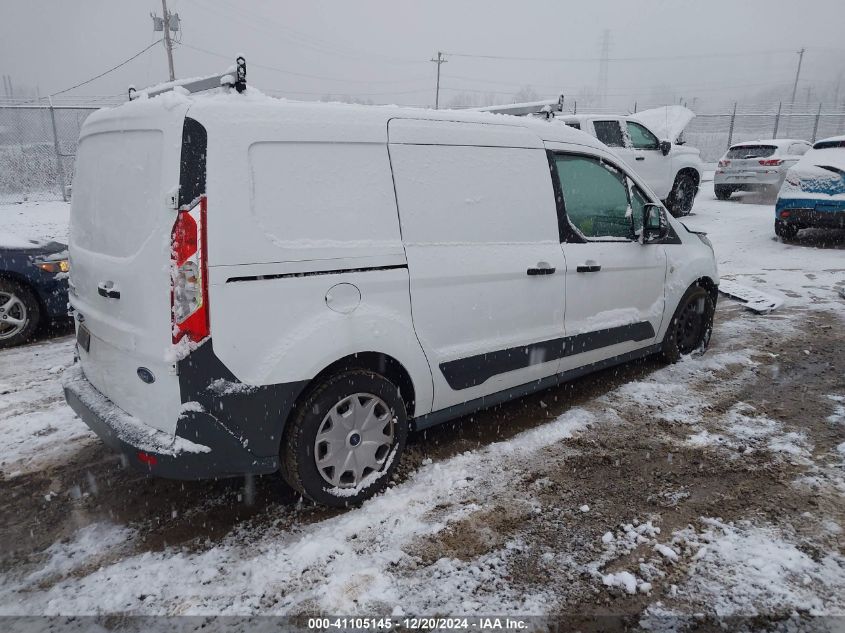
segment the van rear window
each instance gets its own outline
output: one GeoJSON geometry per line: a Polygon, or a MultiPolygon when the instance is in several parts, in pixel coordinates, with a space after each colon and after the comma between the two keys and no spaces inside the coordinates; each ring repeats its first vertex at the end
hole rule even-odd
{"type": "Polygon", "coordinates": [[[778,147],[771,145],[742,145],[732,147],[727,154],[727,159],[751,159],[768,157],[773,155],[778,147]]]}
{"type": "Polygon", "coordinates": [[[93,134],[83,138],[79,144],[73,186],[71,237],[72,243],[90,251],[118,257],[127,257],[135,254],[153,231],[164,206],[164,197],[161,184],[162,174],[163,134],[160,130],[129,130],[93,134]]]}

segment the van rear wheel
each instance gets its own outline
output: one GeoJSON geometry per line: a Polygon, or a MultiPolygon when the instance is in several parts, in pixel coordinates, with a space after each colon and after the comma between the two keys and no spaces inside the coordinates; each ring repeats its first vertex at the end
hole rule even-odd
{"type": "Polygon", "coordinates": [[[397,386],[379,374],[365,370],[351,370],[330,376],[306,396],[288,426],[281,450],[282,474],[287,483],[300,493],[318,503],[338,507],[355,505],[373,496],[385,488],[397,466],[407,439],[409,424],[405,407],[397,386]]]}

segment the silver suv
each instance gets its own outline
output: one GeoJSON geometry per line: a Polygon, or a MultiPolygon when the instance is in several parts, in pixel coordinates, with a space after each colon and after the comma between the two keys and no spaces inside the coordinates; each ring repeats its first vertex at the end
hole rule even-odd
{"type": "Polygon", "coordinates": [[[714,175],[714,193],[719,200],[727,200],[735,191],[760,191],[774,193],[778,191],[784,180],[787,172],[812,146],[807,141],[792,139],[774,139],[745,142],[733,145],[720,160],[714,175]]]}

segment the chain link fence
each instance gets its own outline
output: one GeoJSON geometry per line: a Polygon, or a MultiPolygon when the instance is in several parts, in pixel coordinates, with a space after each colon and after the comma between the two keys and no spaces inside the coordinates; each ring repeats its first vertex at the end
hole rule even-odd
{"type": "Polygon", "coordinates": [[[719,160],[731,144],[758,139],[788,138],[801,139],[813,142],[820,139],[845,134],[845,110],[836,111],[823,109],[818,106],[814,112],[784,112],[783,108],[775,108],[768,111],[749,109],[739,109],[726,113],[701,113],[696,116],[685,130],[683,137],[687,144],[701,150],[702,161],[713,162],[719,160]]]}
{"type": "MultiPolygon", "coordinates": [[[[84,120],[101,105],[116,105],[121,100],[113,99],[107,103],[95,97],[89,106],[74,101],[72,105],[0,103],[0,203],[14,203],[26,200],[67,200],[69,195],[79,134],[84,120]]],[[[701,150],[702,161],[716,162],[732,143],[759,139],[780,138],[793,138],[811,141],[845,133],[845,110],[836,110],[819,105],[813,107],[805,106],[787,109],[778,104],[763,107],[755,106],[737,107],[728,112],[699,112],[684,132],[685,143],[701,150]]]]}
{"type": "Polygon", "coordinates": [[[20,202],[26,200],[56,200],[67,199],[67,188],[71,183],[79,134],[84,120],[98,108],[90,107],[0,105],[0,203],[20,202]]]}

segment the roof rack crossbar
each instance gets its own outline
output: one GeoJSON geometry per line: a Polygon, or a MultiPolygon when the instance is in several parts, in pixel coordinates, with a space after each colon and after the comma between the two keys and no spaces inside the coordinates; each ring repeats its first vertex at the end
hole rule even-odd
{"type": "Polygon", "coordinates": [[[475,109],[478,111],[517,116],[540,115],[550,119],[556,112],[563,112],[564,95],[560,94],[556,100],[544,100],[531,102],[482,107],[475,109]]]}
{"type": "Polygon", "coordinates": [[[195,93],[213,89],[222,86],[233,87],[241,94],[246,88],[246,63],[244,56],[238,56],[236,60],[236,66],[221,74],[212,75],[198,79],[184,80],[178,80],[166,83],[151,89],[145,89],[138,92],[133,85],[128,88],[128,96],[130,101],[139,98],[141,91],[149,97],[153,97],[173,90],[179,87],[191,93],[195,93]]]}

